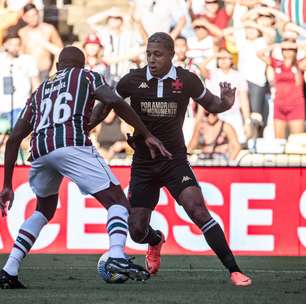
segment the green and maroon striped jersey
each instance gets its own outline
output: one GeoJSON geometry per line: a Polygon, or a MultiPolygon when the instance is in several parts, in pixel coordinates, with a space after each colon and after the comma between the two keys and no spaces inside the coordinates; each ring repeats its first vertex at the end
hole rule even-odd
{"type": "Polygon", "coordinates": [[[88,135],[89,135],[88,125],[93,106],[95,101],[94,94],[95,89],[105,83],[103,77],[99,74],[85,69],[73,68],[69,68],[59,71],[41,84],[35,92],[29,98],[20,116],[30,122],[33,128],[31,143],[31,155],[33,160],[50,152],[61,147],[72,146],[87,146],[92,145],[88,135]]]}

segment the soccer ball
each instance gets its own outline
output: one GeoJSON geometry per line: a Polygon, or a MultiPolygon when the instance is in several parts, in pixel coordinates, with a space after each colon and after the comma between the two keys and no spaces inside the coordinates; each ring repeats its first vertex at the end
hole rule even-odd
{"type": "Polygon", "coordinates": [[[116,283],[118,284],[123,283],[128,280],[128,276],[127,276],[123,274],[116,273],[112,273],[106,270],[105,265],[107,260],[109,256],[108,252],[105,252],[100,258],[97,265],[97,271],[99,275],[105,282],[110,283],[116,283]]]}

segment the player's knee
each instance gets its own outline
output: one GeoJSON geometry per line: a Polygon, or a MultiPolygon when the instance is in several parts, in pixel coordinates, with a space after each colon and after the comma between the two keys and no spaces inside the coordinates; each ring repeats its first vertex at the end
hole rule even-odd
{"type": "Polygon", "coordinates": [[[131,237],[133,241],[141,244],[146,237],[147,233],[147,227],[140,222],[137,222],[132,219],[130,221],[130,218],[128,222],[129,224],[129,232],[131,237]]]}
{"type": "Polygon", "coordinates": [[[188,214],[195,224],[201,227],[202,227],[203,223],[204,223],[212,217],[202,201],[196,202],[198,201],[194,201],[191,208],[188,210],[188,214]]]}

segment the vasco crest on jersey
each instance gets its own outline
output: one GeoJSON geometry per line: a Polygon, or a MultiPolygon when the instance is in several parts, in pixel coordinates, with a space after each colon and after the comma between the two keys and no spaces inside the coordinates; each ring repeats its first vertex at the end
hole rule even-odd
{"type": "Polygon", "coordinates": [[[183,84],[182,80],[181,80],[177,78],[176,80],[172,81],[172,92],[175,93],[182,93],[183,84]]]}

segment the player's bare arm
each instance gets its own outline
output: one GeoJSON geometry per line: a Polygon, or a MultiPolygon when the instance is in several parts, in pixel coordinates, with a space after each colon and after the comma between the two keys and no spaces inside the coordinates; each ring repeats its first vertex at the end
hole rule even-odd
{"type": "Polygon", "coordinates": [[[220,88],[220,97],[217,96],[213,94],[207,89],[205,94],[204,97],[196,101],[208,111],[208,112],[213,113],[220,113],[225,111],[229,109],[233,106],[235,100],[235,96],[236,88],[232,88],[230,83],[224,82],[223,82],[219,84],[220,88]]]}
{"type": "Polygon", "coordinates": [[[95,95],[96,99],[105,103],[114,109],[118,116],[120,116],[122,119],[135,128],[135,130],[145,138],[145,142],[149,149],[152,157],[154,159],[156,155],[156,148],[164,157],[171,158],[172,155],[157,138],[152,135],[141,120],[132,107],[116,94],[114,92],[110,87],[106,85],[102,85],[95,91],[95,95]]]}
{"type": "Polygon", "coordinates": [[[99,102],[93,109],[90,119],[89,126],[88,125],[89,130],[92,130],[94,128],[105,119],[111,110],[111,107],[106,105],[105,103],[99,102]]]}
{"type": "Polygon", "coordinates": [[[27,137],[31,133],[32,129],[31,124],[27,121],[23,119],[19,119],[16,124],[12,132],[12,133],[7,142],[5,152],[4,173],[4,177],[3,188],[0,194],[0,205],[2,216],[6,216],[6,212],[5,210],[7,202],[10,202],[8,207],[10,210],[14,198],[14,194],[12,188],[12,178],[16,160],[18,155],[18,151],[21,143],[23,139],[27,137]]]}

